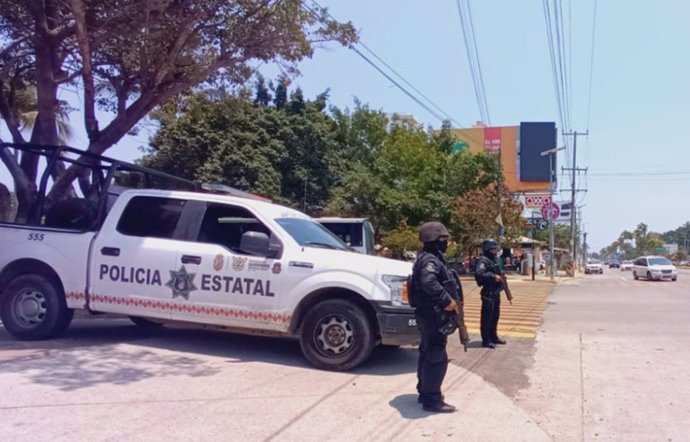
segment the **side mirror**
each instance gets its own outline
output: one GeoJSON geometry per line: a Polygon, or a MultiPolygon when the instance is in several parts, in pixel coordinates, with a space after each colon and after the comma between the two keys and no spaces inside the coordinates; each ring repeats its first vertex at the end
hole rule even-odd
{"type": "Polygon", "coordinates": [[[240,243],[240,249],[247,253],[258,256],[265,256],[271,258],[279,257],[282,253],[282,246],[278,240],[274,240],[266,234],[262,232],[248,231],[242,235],[240,243]]]}

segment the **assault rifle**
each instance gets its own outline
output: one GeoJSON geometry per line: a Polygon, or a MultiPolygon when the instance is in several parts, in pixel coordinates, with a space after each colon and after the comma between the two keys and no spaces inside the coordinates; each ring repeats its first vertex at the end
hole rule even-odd
{"type": "Polygon", "coordinates": [[[464,351],[467,352],[467,345],[470,341],[468,331],[464,321],[463,300],[463,296],[458,275],[455,271],[450,270],[450,279],[442,283],[444,287],[451,295],[458,305],[457,310],[453,312],[441,311],[441,326],[439,330],[443,334],[448,335],[452,334],[457,329],[459,333],[460,341],[464,348],[464,351]]]}
{"type": "Polygon", "coordinates": [[[512,305],[513,296],[508,284],[507,276],[503,272],[500,276],[503,281],[503,288],[506,294],[507,298],[511,305],[512,305]]]}

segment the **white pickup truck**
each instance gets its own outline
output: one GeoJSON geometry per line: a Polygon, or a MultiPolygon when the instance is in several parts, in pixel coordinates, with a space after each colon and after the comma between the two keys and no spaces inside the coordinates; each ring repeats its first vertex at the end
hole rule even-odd
{"type": "Polygon", "coordinates": [[[4,327],[17,339],[40,339],[54,337],[68,327],[75,309],[128,315],[139,326],[172,321],[210,325],[235,332],[299,337],[304,356],[313,365],[322,369],[347,370],[365,361],[377,344],[402,345],[418,343],[419,337],[412,308],[407,304],[404,280],[411,271],[410,263],[354,253],[329,231],[302,212],[264,201],[209,193],[148,189],[125,190],[108,202],[101,221],[80,223],[84,216],[97,216],[83,200],[61,200],[45,211],[36,225],[0,223],[0,312],[4,327]]]}

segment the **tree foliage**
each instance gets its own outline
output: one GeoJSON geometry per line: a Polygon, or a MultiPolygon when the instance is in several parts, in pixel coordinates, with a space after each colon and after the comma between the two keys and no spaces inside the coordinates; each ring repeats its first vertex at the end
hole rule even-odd
{"type": "MultiPolygon", "coordinates": [[[[313,54],[312,43],[328,40],[349,44],[357,38],[352,25],[332,22],[325,10],[303,10],[301,0],[10,0],[4,2],[0,12],[0,113],[16,143],[24,143],[17,99],[18,94],[30,87],[36,88],[36,118],[30,139],[32,143],[54,145],[58,143],[58,91],[67,84],[78,87],[83,98],[84,125],[88,136],[88,152],[102,153],[118,141],[155,107],[203,83],[225,88],[248,80],[255,62],[278,61],[289,73],[298,61],[313,54]],[[97,107],[111,113],[111,121],[98,121],[96,114],[97,107]]],[[[18,160],[4,151],[1,158],[13,176],[20,207],[20,217],[26,214],[27,206],[36,198],[35,182],[39,159],[34,155],[25,155],[18,160]]],[[[65,191],[81,171],[71,166],[57,178],[51,196],[56,197],[65,191]]]]}
{"type": "MultiPolygon", "coordinates": [[[[495,220],[498,216],[498,195],[497,186],[493,185],[471,190],[457,199],[452,215],[450,226],[454,238],[459,245],[459,253],[470,253],[484,238],[496,238],[499,226],[495,220]]],[[[506,229],[506,235],[507,239],[520,237],[524,230],[524,221],[521,216],[523,209],[522,204],[514,199],[503,186],[501,194],[501,218],[506,229]]]]}
{"type": "Polygon", "coordinates": [[[297,206],[313,214],[325,205],[334,182],[335,144],[331,135],[332,122],[323,112],[325,95],[320,95],[314,100],[306,100],[298,88],[282,106],[270,105],[270,93],[260,78],[257,83],[254,102],[240,96],[226,96],[219,99],[201,93],[168,103],[159,111],[153,114],[160,124],[160,129],[152,140],[150,149],[142,164],[199,182],[223,183],[242,190],[258,193],[276,201],[297,206]]]}

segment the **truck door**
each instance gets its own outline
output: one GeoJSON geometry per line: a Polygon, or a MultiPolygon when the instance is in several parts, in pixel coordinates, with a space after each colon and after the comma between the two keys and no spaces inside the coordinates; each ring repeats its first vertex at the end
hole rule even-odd
{"type": "Polygon", "coordinates": [[[278,241],[274,233],[247,208],[225,203],[208,203],[199,214],[199,221],[196,236],[190,242],[180,243],[176,267],[180,278],[193,278],[193,286],[186,293],[180,293],[173,298],[172,319],[244,328],[271,330],[282,329],[289,318],[280,310],[281,286],[284,264],[279,256],[260,255],[249,253],[241,247],[242,235],[247,232],[259,232],[273,237],[273,241],[278,241]]]}
{"type": "MultiPolygon", "coordinates": [[[[91,256],[89,289],[91,309],[100,311],[169,319],[175,292],[181,287],[172,275],[181,269],[176,263],[180,242],[181,219],[187,201],[182,199],[148,196],[133,196],[128,201],[119,219],[107,218],[92,247],[91,256]]],[[[128,198],[125,194],[119,198],[128,198]]]]}

